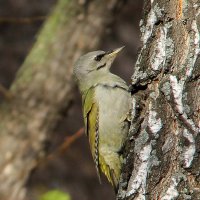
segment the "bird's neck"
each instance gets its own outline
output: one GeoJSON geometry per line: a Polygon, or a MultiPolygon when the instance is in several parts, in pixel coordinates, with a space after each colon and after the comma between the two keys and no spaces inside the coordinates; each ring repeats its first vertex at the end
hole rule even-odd
{"type": "Polygon", "coordinates": [[[127,88],[125,81],[118,76],[110,72],[105,74],[100,75],[98,74],[97,76],[93,75],[92,77],[87,77],[87,79],[86,80],[82,80],[80,85],[79,86],[81,93],[85,93],[86,90],[87,92],[90,88],[95,87],[98,85],[103,85],[107,86],[114,87],[118,85],[121,87],[127,88]]]}

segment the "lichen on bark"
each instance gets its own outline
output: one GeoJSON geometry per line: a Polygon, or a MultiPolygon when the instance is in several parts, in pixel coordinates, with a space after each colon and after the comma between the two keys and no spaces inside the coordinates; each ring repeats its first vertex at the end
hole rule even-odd
{"type": "Polygon", "coordinates": [[[199,35],[200,5],[197,1],[161,1],[154,0],[150,1],[145,1],[143,18],[140,23],[142,44],[134,70],[132,78],[132,83],[134,103],[134,109],[140,108],[139,115],[134,113],[128,141],[130,148],[127,158],[133,157],[126,162],[126,165],[132,165],[132,171],[127,175],[122,177],[120,189],[118,195],[118,199],[160,199],[164,200],[181,199],[199,199],[200,195],[199,174],[199,167],[200,157],[198,152],[200,148],[199,135],[200,130],[199,117],[199,108],[200,104],[198,96],[200,95],[199,78],[199,57],[200,49],[199,45],[200,41],[199,35]]]}

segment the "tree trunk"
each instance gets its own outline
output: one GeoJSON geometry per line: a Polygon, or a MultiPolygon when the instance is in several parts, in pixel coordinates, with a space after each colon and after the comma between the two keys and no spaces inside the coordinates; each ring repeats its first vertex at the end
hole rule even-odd
{"type": "Polygon", "coordinates": [[[118,199],[146,200],[144,199],[160,200],[189,199],[196,200],[200,199],[200,124],[200,66],[199,47],[200,37],[199,33],[200,25],[200,5],[199,1],[193,0],[183,1],[149,0],[144,3],[144,15],[140,24],[142,35],[142,45],[134,71],[132,78],[133,105],[132,116],[132,123],[130,131],[129,140],[126,146],[126,162],[123,169],[122,180],[118,194],[118,199]]]}
{"type": "Polygon", "coordinates": [[[35,45],[19,71],[16,78],[11,87],[10,91],[12,98],[8,101],[3,102],[0,106],[0,125],[1,129],[0,138],[0,200],[21,200],[25,198],[26,192],[25,183],[31,171],[35,166],[39,157],[44,156],[44,144],[47,137],[54,127],[59,117],[59,111],[67,107],[72,97],[72,89],[73,85],[72,76],[72,70],[73,62],[85,51],[96,48],[107,25],[113,19],[113,11],[117,5],[117,0],[89,1],[65,0],[60,0],[58,4],[40,32],[35,45]]]}

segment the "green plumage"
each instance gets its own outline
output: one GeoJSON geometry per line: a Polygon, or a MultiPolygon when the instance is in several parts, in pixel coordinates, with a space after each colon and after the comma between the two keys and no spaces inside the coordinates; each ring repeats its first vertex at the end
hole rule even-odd
{"type": "Polygon", "coordinates": [[[109,72],[109,69],[116,55],[121,49],[117,49],[111,53],[107,53],[102,51],[91,52],[80,58],[75,65],[74,70],[74,74],[79,86],[82,95],[83,113],[86,133],[89,139],[90,147],[99,178],[100,178],[100,169],[107,177],[117,191],[121,170],[122,162],[122,158],[120,154],[121,151],[128,133],[129,125],[126,119],[128,115],[130,107],[130,95],[128,92],[128,88],[125,82],[119,77],[109,72]]]}
{"type": "Polygon", "coordinates": [[[101,183],[99,168],[99,145],[99,127],[98,106],[95,102],[93,96],[94,98],[94,88],[92,88],[87,91],[86,95],[83,95],[83,112],[84,116],[85,130],[86,134],[89,138],[90,147],[91,151],[95,164],[97,172],[100,181],[101,183]]]}

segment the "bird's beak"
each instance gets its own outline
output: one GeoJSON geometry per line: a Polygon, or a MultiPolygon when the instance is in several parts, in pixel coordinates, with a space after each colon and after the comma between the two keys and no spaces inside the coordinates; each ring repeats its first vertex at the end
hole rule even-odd
{"type": "Polygon", "coordinates": [[[106,53],[106,57],[107,57],[109,62],[107,66],[108,66],[109,69],[111,66],[111,65],[115,59],[118,54],[125,46],[123,46],[121,47],[111,51],[109,51],[106,53]]]}
{"type": "Polygon", "coordinates": [[[108,52],[106,54],[110,57],[116,57],[117,55],[125,46],[123,46],[121,47],[116,49],[108,52]]]}

